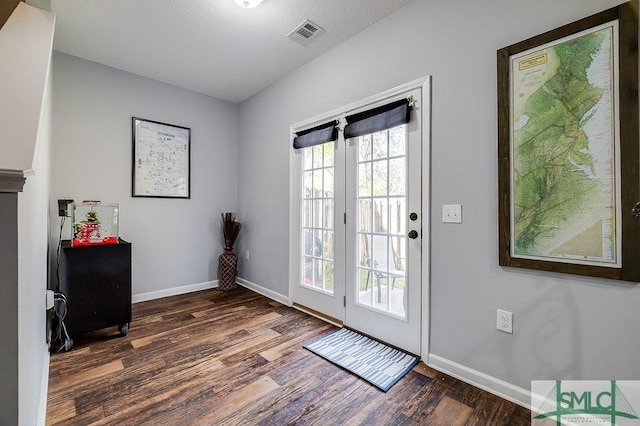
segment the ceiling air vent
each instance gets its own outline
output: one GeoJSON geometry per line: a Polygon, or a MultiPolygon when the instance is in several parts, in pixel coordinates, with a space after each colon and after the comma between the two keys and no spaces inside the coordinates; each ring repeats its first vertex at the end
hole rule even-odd
{"type": "Polygon", "coordinates": [[[310,20],[306,20],[292,31],[288,35],[289,38],[301,44],[306,44],[312,39],[316,38],[325,31],[324,29],[310,20]]]}

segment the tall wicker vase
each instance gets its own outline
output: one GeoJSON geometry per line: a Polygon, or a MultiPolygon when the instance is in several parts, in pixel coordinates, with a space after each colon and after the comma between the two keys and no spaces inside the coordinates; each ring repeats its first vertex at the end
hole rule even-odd
{"type": "Polygon", "coordinates": [[[223,291],[228,291],[237,288],[236,282],[238,259],[237,255],[233,251],[233,246],[242,227],[241,223],[237,222],[235,214],[230,212],[226,212],[221,214],[221,224],[224,241],[224,251],[219,257],[218,279],[219,278],[218,288],[223,291]]]}
{"type": "Polygon", "coordinates": [[[218,289],[224,291],[229,291],[237,288],[236,279],[238,258],[231,248],[225,248],[224,252],[219,257],[219,267],[218,272],[219,278],[218,289]]]}

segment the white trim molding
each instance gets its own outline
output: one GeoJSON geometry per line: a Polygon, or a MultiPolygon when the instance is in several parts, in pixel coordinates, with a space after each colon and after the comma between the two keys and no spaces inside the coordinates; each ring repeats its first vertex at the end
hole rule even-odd
{"type": "Polygon", "coordinates": [[[422,122],[422,195],[422,216],[421,220],[422,230],[422,264],[421,277],[422,287],[421,298],[422,296],[421,307],[422,314],[421,323],[421,354],[429,354],[430,349],[431,315],[431,221],[431,170],[432,166],[431,161],[431,120],[432,92],[431,85],[432,79],[430,75],[421,80],[422,94],[421,106],[422,122]]]}
{"type": "Polygon", "coordinates": [[[236,282],[240,285],[264,296],[287,306],[292,306],[292,303],[289,297],[276,292],[247,280],[241,278],[237,278],[236,282]]]}
{"type": "Polygon", "coordinates": [[[132,303],[136,303],[146,301],[172,296],[184,294],[218,287],[218,280],[215,280],[202,283],[165,289],[151,292],[132,295],[132,303]]]}
{"type": "Polygon", "coordinates": [[[463,365],[434,354],[429,354],[427,358],[426,362],[429,367],[458,379],[528,409],[530,409],[531,395],[530,391],[486,374],[463,365]]]}
{"type": "Polygon", "coordinates": [[[37,418],[37,426],[46,426],[46,415],[48,395],[48,383],[49,379],[50,359],[50,355],[49,348],[48,344],[45,344],[45,355],[43,358],[42,380],[40,388],[40,394],[37,418]]]}

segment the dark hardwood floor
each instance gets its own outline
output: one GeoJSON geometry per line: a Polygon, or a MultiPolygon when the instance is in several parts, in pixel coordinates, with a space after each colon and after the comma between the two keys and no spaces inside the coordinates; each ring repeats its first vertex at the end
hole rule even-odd
{"type": "Polygon", "coordinates": [[[245,289],[230,292],[210,290],[135,304],[133,308],[133,321],[127,337],[120,337],[116,327],[93,333],[76,342],[73,351],[51,355],[47,416],[47,425],[285,425],[291,424],[344,425],[402,425],[409,424],[454,425],[530,425],[530,411],[431,369],[421,362],[386,393],[304,349],[302,345],[336,329],[331,325],[245,289]]]}

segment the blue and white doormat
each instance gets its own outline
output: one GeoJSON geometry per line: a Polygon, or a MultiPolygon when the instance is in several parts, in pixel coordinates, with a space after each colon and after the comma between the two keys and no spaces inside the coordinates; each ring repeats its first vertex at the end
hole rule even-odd
{"type": "Polygon", "coordinates": [[[335,332],[320,339],[310,344],[304,345],[305,348],[367,381],[385,392],[396,383],[419,362],[419,357],[399,349],[391,347],[368,337],[346,328],[341,328],[335,332]]]}

